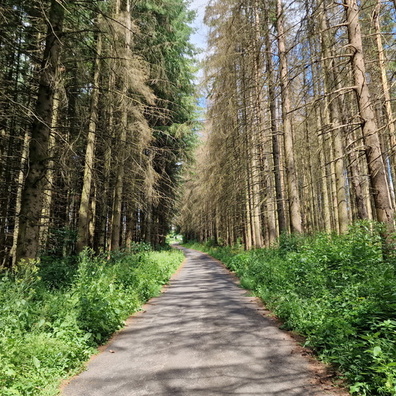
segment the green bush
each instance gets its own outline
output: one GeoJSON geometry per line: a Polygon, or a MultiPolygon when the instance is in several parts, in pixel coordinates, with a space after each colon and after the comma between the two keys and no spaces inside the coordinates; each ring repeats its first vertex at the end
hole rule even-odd
{"type": "Polygon", "coordinates": [[[306,344],[314,349],[322,359],[337,366],[351,385],[351,393],[361,396],[367,395],[396,396],[396,273],[394,245],[389,236],[385,241],[383,228],[378,223],[360,222],[353,226],[345,236],[322,234],[308,237],[281,235],[279,248],[263,249],[246,252],[236,252],[229,248],[200,246],[201,248],[222,261],[241,278],[242,285],[261,297],[277,316],[282,319],[286,328],[293,329],[306,337],[306,344]]]}
{"type": "Polygon", "coordinates": [[[1,395],[54,395],[58,393],[58,386],[61,379],[80,370],[82,365],[95,350],[95,346],[107,340],[114,331],[121,327],[125,319],[139,308],[146,300],[159,292],[162,286],[181,263],[183,256],[179,251],[152,252],[148,245],[134,246],[129,251],[116,253],[109,259],[104,256],[95,256],[91,251],[86,251],[78,258],[45,258],[36,265],[21,265],[15,271],[1,274],[0,283],[0,302],[2,309],[0,313],[0,383],[1,395]],[[59,278],[55,275],[59,269],[59,278]]]}

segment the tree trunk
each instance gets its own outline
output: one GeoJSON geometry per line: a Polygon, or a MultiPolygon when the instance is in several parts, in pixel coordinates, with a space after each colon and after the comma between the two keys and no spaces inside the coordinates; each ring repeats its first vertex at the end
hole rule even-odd
{"type": "Polygon", "coordinates": [[[91,195],[93,171],[94,164],[96,131],[97,127],[98,119],[99,87],[99,79],[101,71],[101,63],[102,41],[100,32],[97,37],[96,48],[96,54],[95,67],[93,81],[93,87],[90,108],[90,113],[85,159],[83,182],[79,212],[78,231],[77,248],[77,252],[81,252],[85,246],[89,246],[90,234],[90,226],[92,215],[90,208],[91,195]]]}
{"type": "Polygon", "coordinates": [[[321,19],[320,23],[321,29],[321,44],[323,56],[323,77],[326,97],[325,116],[326,124],[330,126],[332,131],[331,135],[333,150],[333,156],[335,176],[336,202],[338,232],[343,233],[347,232],[349,223],[346,188],[345,171],[343,132],[341,125],[340,118],[342,112],[339,100],[339,97],[331,94],[338,86],[331,86],[332,82],[337,82],[337,76],[335,75],[334,58],[332,48],[332,41],[329,37],[329,28],[325,9],[325,5],[322,1],[321,6],[321,19]]]}
{"type": "MultiPolygon", "coordinates": [[[[121,216],[122,212],[123,187],[124,181],[124,170],[126,154],[128,124],[127,98],[128,88],[126,81],[122,81],[121,115],[120,119],[121,123],[120,127],[121,129],[119,138],[120,148],[118,158],[117,165],[113,207],[111,239],[111,250],[116,250],[120,248],[120,241],[122,226],[121,216]]],[[[123,24],[125,34],[124,38],[125,70],[127,70],[128,59],[130,55],[131,37],[131,26],[130,1],[126,0],[125,4],[122,5],[122,8],[118,8],[117,17],[123,24]]]]}
{"type": "Polygon", "coordinates": [[[24,170],[25,170],[29,152],[30,135],[27,129],[25,134],[24,139],[19,172],[18,177],[18,188],[16,193],[16,197],[15,212],[17,215],[14,222],[13,243],[10,254],[12,258],[12,267],[17,263],[17,258],[16,254],[17,250],[17,245],[19,230],[19,218],[18,214],[20,213],[21,209],[21,197],[24,178],[24,170]]]}
{"type": "Polygon", "coordinates": [[[365,151],[367,160],[372,191],[378,221],[386,223],[392,228],[394,224],[394,210],[387,178],[385,165],[384,165],[376,121],[366,77],[366,71],[361,32],[359,20],[359,9],[356,0],[346,0],[344,4],[346,11],[346,17],[348,28],[348,35],[352,58],[352,67],[355,84],[355,88],[360,116],[362,120],[362,127],[364,142],[366,147],[365,151]]]}
{"type": "Polygon", "coordinates": [[[395,153],[396,147],[396,133],[395,122],[393,115],[392,105],[389,85],[386,67],[386,58],[382,40],[381,32],[380,15],[382,4],[382,0],[377,0],[373,16],[374,23],[378,58],[378,66],[381,78],[382,90],[384,101],[384,111],[387,124],[388,134],[386,135],[389,151],[386,156],[390,161],[391,164],[385,166],[389,166],[392,178],[389,183],[392,201],[394,202],[395,198],[394,185],[392,182],[394,183],[396,175],[396,157],[395,153]]]}
{"type": "Polygon", "coordinates": [[[370,197],[368,196],[369,192],[367,180],[367,165],[364,169],[364,166],[366,161],[361,158],[360,150],[356,147],[355,148],[356,142],[360,140],[361,136],[357,136],[357,133],[361,133],[361,129],[348,133],[348,146],[350,151],[349,158],[350,162],[349,166],[351,185],[354,192],[354,196],[356,208],[356,219],[366,219],[373,220],[370,197]]]}
{"type": "Polygon", "coordinates": [[[57,127],[60,103],[59,86],[58,87],[59,82],[56,81],[53,106],[53,113],[51,125],[51,130],[49,140],[49,158],[46,179],[46,184],[44,192],[43,206],[42,211],[40,229],[40,244],[45,249],[47,244],[51,214],[51,207],[52,203],[55,174],[55,163],[54,158],[55,154],[56,138],[55,132],[57,127]]]}
{"type": "MultiPolygon", "coordinates": [[[[266,58],[266,68],[268,84],[268,101],[270,120],[270,129],[273,161],[274,167],[273,167],[275,190],[275,196],[279,233],[281,234],[287,232],[287,228],[284,205],[284,198],[282,192],[281,167],[279,137],[279,133],[276,120],[276,96],[274,84],[274,74],[273,72],[274,68],[272,56],[270,37],[268,29],[266,29],[265,34],[266,58]]],[[[269,18],[267,22],[269,25],[269,18]]],[[[267,15],[269,12],[267,9],[267,15]]]]}
{"type": "Polygon", "coordinates": [[[40,247],[39,234],[39,227],[43,201],[43,195],[45,187],[45,178],[47,170],[49,140],[53,109],[56,76],[57,72],[61,47],[60,38],[62,34],[65,6],[57,1],[52,0],[48,20],[48,28],[47,35],[41,68],[38,95],[35,112],[36,117],[33,123],[29,151],[29,164],[28,171],[21,197],[21,209],[16,254],[17,262],[21,259],[34,259],[38,256],[40,247]]]}
{"type": "Polygon", "coordinates": [[[290,222],[292,232],[300,233],[303,231],[302,224],[301,209],[298,186],[297,175],[295,165],[293,141],[293,128],[291,112],[290,94],[288,72],[286,51],[284,27],[284,13],[282,0],[277,0],[277,25],[280,71],[281,87],[283,124],[285,151],[286,175],[288,185],[290,222]]]}

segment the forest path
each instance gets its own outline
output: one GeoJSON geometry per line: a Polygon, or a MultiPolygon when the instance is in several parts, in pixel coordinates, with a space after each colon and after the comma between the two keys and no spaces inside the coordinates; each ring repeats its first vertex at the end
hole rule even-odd
{"type": "Polygon", "coordinates": [[[301,349],[287,333],[280,330],[273,321],[263,316],[261,306],[241,288],[221,263],[207,255],[190,249],[181,248],[187,256],[184,264],[165,289],[162,295],[152,300],[144,307],[145,311],[133,316],[125,327],[106,347],[104,351],[91,360],[87,370],[72,380],[63,390],[63,396],[127,396],[222,395],[287,396],[292,395],[307,396],[334,395],[338,394],[319,385],[309,359],[301,354],[301,349]]]}

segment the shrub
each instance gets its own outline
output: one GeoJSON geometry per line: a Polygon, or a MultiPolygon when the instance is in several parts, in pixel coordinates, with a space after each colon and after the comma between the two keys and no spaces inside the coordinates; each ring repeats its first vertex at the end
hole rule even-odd
{"type": "Polygon", "coordinates": [[[236,253],[231,249],[201,247],[222,261],[241,278],[241,284],[262,298],[265,302],[284,323],[285,327],[295,330],[306,337],[306,344],[316,350],[322,359],[337,366],[350,383],[352,393],[361,396],[368,395],[395,396],[396,391],[396,284],[394,242],[389,238],[385,240],[383,227],[379,224],[367,222],[359,222],[351,227],[346,235],[329,235],[323,233],[308,237],[281,235],[279,248],[265,249],[236,253]]]}
{"type": "Polygon", "coordinates": [[[96,256],[87,250],[78,258],[44,258],[41,263],[23,263],[13,272],[0,274],[0,303],[2,307],[0,314],[0,387],[2,396],[21,395],[56,395],[60,379],[76,372],[94,351],[94,347],[107,339],[116,330],[122,326],[124,320],[135,311],[149,298],[159,292],[161,287],[181,263],[183,256],[179,251],[152,252],[147,245],[134,246],[129,251],[116,253],[109,260],[103,255],[96,256]],[[59,269],[59,278],[55,275],[59,269]]]}

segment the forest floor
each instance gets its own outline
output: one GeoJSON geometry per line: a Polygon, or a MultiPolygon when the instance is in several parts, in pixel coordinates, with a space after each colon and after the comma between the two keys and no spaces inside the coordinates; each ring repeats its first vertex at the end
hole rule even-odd
{"type": "Polygon", "coordinates": [[[111,341],[88,363],[87,370],[62,387],[63,396],[127,396],[221,395],[290,396],[325,396],[345,395],[349,394],[331,383],[331,374],[326,367],[316,361],[310,352],[301,346],[291,334],[279,329],[278,323],[258,301],[239,286],[237,281],[221,263],[205,254],[191,249],[182,248],[186,256],[185,262],[159,297],[153,299],[144,306],[144,310],[129,319],[125,328],[115,335],[111,341]]]}

